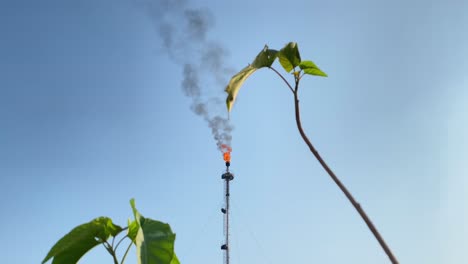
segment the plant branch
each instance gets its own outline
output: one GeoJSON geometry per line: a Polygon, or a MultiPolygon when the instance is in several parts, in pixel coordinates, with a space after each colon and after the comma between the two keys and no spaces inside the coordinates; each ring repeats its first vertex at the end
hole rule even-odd
{"type": "Polygon", "coordinates": [[[130,241],[130,243],[125,252],[122,258],[121,263],[122,264],[123,264],[126,257],[130,249],[132,244],[133,244],[133,241],[130,241]]]}
{"type": "Polygon", "coordinates": [[[119,264],[118,260],[116,256],[115,250],[112,247],[107,241],[103,241],[102,243],[103,245],[112,257],[114,262],[114,264],[119,264]]]}
{"type": "Polygon", "coordinates": [[[284,76],[280,74],[277,70],[270,66],[269,68],[275,72],[286,84],[288,86],[292,93],[294,93],[294,91],[292,87],[289,83],[284,77],[284,76]]]}
{"type": "Polygon", "coordinates": [[[110,249],[107,245],[107,243],[106,245],[103,241],[101,244],[105,247],[106,251],[108,251],[109,254],[112,255],[112,253],[110,249]]]}
{"type": "Polygon", "coordinates": [[[112,258],[113,256],[114,264],[119,264],[117,257],[114,251],[113,250],[112,258]]]}
{"type": "Polygon", "coordinates": [[[308,146],[310,150],[328,174],[344,194],[357,211],[364,221],[379,243],[389,258],[392,264],[398,264],[399,262],[393,254],[376,228],[359,203],[355,199],[326,163],[312,144],[303,130],[301,121],[300,116],[299,101],[298,97],[299,79],[296,79],[294,92],[295,116],[297,127],[301,136],[304,141],[308,146]]]}
{"type": "Polygon", "coordinates": [[[122,237],[116,245],[114,249],[117,250],[117,249],[123,240],[128,237],[128,235],[124,235],[126,236],[122,237]]]}

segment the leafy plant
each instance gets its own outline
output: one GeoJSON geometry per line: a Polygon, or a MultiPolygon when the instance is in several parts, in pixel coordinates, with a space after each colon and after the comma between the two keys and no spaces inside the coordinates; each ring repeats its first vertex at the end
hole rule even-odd
{"type": "Polygon", "coordinates": [[[134,198],[130,202],[135,219],[132,221],[128,220],[128,226],[124,228],[114,224],[110,218],[106,217],[98,217],[87,223],[78,226],[73,229],[53,246],[42,262],[43,264],[52,259],[52,264],[70,264],[77,263],[80,258],[97,245],[102,245],[112,257],[114,264],[123,264],[132,245],[136,245],[138,264],[180,264],[174,251],[174,243],[176,236],[172,231],[169,225],[152,219],[143,217],[136,208],[134,198]],[[119,262],[116,251],[127,237],[130,242],[119,262]],[[120,238],[117,243],[114,243],[119,235],[120,238]],[[126,231],[124,235],[121,234],[126,231]]]}
{"type": "Polygon", "coordinates": [[[294,98],[295,112],[295,116],[297,127],[302,138],[312,153],[331,178],[344,194],[360,215],[383,249],[393,264],[398,264],[397,260],[372,222],[360,205],[326,163],[315,148],[303,130],[300,115],[299,101],[298,94],[300,81],[304,75],[309,75],[327,77],[327,74],[320,69],[317,65],[310,60],[302,61],[297,43],[291,42],[278,51],[271,49],[266,46],[256,57],[253,62],[232,77],[225,90],[228,93],[226,101],[228,112],[231,111],[234,103],[241,87],[248,77],[252,75],[255,71],[264,68],[272,69],[285,83],[292,93],[294,98]],[[294,79],[294,85],[290,84],[285,77],[274,68],[272,66],[276,58],[287,73],[291,73],[294,79]]]}

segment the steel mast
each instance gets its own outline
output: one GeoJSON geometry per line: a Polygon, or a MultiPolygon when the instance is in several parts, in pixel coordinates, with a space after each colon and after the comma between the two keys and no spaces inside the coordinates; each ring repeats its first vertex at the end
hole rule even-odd
{"type": "Polygon", "coordinates": [[[230,162],[231,161],[226,161],[226,172],[222,174],[221,178],[225,181],[225,207],[221,209],[221,211],[224,215],[224,227],[225,241],[223,245],[222,244],[221,249],[225,251],[225,264],[229,264],[230,258],[229,229],[229,220],[230,206],[229,208],[230,194],[229,183],[234,179],[234,175],[233,174],[229,172],[230,162]]]}

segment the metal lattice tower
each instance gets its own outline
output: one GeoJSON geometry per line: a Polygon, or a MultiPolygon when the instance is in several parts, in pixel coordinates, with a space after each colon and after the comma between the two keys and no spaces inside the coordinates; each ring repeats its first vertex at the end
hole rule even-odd
{"type": "Polygon", "coordinates": [[[220,248],[225,251],[225,259],[224,263],[229,264],[229,255],[230,251],[229,236],[229,220],[230,206],[229,208],[230,194],[229,183],[234,179],[234,175],[231,173],[229,171],[230,162],[228,160],[226,163],[226,172],[222,174],[222,178],[225,182],[225,207],[221,209],[221,211],[224,215],[224,228],[225,240],[224,244],[220,248]]]}

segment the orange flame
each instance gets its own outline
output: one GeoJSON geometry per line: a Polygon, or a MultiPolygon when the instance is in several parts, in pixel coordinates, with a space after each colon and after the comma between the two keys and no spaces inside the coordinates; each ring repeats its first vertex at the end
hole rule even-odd
{"type": "Polygon", "coordinates": [[[231,157],[230,152],[227,152],[223,153],[223,155],[224,161],[229,162],[230,162],[231,157]]]}
{"type": "Polygon", "coordinates": [[[224,161],[229,162],[230,162],[231,158],[231,154],[230,154],[232,150],[232,148],[227,145],[223,144],[222,146],[221,144],[221,150],[223,153],[223,157],[224,161]]]}

